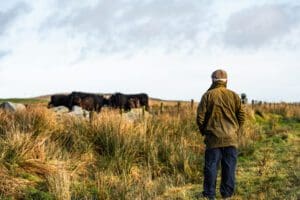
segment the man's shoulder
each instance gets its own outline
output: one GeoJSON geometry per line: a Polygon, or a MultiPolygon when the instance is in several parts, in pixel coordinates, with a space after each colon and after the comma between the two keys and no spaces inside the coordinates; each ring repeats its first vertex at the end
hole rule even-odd
{"type": "Polygon", "coordinates": [[[216,88],[208,91],[203,94],[203,96],[208,96],[221,95],[223,93],[224,95],[224,92],[229,95],[233,96],[237,98],[239,98],[239,95],[234,91],[224,87],[220,87],[222,88],[216,88]]]}

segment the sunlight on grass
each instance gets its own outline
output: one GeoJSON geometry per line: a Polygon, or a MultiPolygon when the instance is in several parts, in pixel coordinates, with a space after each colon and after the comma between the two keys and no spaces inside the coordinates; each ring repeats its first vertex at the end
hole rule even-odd
{"type": "MultiPolygon", "coordinates": [[[[180,112],[176,106],[171,106],[162,113],[154,110],[152,116],[132,122],[127,120],[117,111],[105,109],[90,120],[85,120],[67,116],[56,116],[54,112],[40,106],[30,107],[26,111],[10,112],[0,111],[0,199],[151,199],[193,199],[197,193],[201,192],[204,150],[203,137],[199,134],[195,121],[195,108],[191,109],[189,105],[181,105],[180,112]]],[[[239,134],[239,159],[237,173],[237,186],[236,193],[233,199],[297,199],[299,195],[299,136],[300,131],[299,120],[299,107],[294,107],[297,111],[281,106],[277,109],[258,107],[254,110],[248,109],[249,119],[239,134]]]]}

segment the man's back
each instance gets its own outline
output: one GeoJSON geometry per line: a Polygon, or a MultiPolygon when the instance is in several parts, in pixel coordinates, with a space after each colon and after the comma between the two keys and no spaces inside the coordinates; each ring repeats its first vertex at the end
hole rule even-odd
{"type": "Polygon", "coordinates": [[[208,148],[224,147],[231,146],[237,147],[237,132],[239,128],[240,124],[244,123],[244,113],[242,108],[241,101],[238,95],[232,91],[227,89],[224,82],[220,81],[215,83],[203,96],[199,105],[197,113],[197,122],[199,127],[202,134],[206,136],[205,141],[208,148]]]}
{"type": "Polygon", "coordinates": [[[197,123],[201,133],[205,136],[205,140],[206,148],[205,153],[204,174],[203,191],[202,195],[211,199],[215,199],[216,193],[215,191],[216,187],[217,171],[219,163],[221,163],[221,178],[220,193],[223,198],[231,197],[233,195],[235,186],[235,173],[237,158],[237,152],[236,148],[238,143],[237,136],[238,130],[245,120],[245,116],[239,96],[235,93],[227,89],[227,73],[223,70],[217,70],[212,73],[212,84],[208,91],[203,95],[197,111],[197,123]]]}

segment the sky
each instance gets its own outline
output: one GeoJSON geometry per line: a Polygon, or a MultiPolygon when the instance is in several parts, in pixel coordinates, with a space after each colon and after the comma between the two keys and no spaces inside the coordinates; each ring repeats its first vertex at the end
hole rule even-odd
{"type": "Polygon", "coordinates": [[[218,68],[228,71],[228,88],[240,94],[245,92],[251,100],[300,102],[300,1],[290,0],[183,0],[63,0],[43,0],[39,1],[23,0],[0,0],[0,98],[19,97],[32,97],[41,95],[75,91],[102,93],[122,92],[127,93],[147,93],[152,97],[176,100],[199,100],[211,84],[211,73],[218,68]]]}

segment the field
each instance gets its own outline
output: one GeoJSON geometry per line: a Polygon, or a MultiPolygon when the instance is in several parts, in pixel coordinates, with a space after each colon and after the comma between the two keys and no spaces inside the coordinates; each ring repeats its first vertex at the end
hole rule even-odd
{"type": "MultiPolygon", "coordinates": [[[[141,116],[139,120],[132,122],[123,117],[119,111],[107,109],[87,120],[66,116],[58,116],[53,112],[45,107],[45,101],[27,101],[31,104],[36,102],[35,106],[29,106],[26,111],[20,111],[13,113],[0,111],[0,199],[56,199],[60,200],[77,199],[191,199],[202,190],[204,145],[203,138],[199,133],[195,121],[196,105],[192,106],[188,103],[165,102],[162,108],[160,102],[152,102],[151,115],[141,116]]],[[[253,107],[247,105],[248,121],[240,132],[236,195],[232,199],[300,199],[300,148],[300,105],[275,104],[273,105],[257,105],[253,107]]]]}
{"type": "Polygon", "coordinates": [[[47,99],[31,98],[9,98],[7,99],[0,99],[0,103],[7,102],[19,103],[28,104],[32,104],[45,103],[49,100],[47,99]]]}

